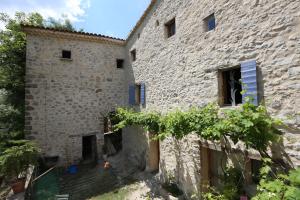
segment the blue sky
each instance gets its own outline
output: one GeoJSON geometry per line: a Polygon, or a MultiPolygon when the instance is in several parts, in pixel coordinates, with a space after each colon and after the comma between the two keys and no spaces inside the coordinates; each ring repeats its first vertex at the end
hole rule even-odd
{"type": "MultiPolygon", "coordinates": [[[[132,29],[142,14],[149,4],[151,0],[0,0],[0,12],[8,13],[12,17],[16,11],[33,12],[40,12],[45,18],[52,17],[57,19],[64,15],[68,17],[77,28],[83,28],[87,32],[98,33],[121,38],[126,38],[131,29],[132,29]]],[[[0,24],[0,29],[4,26],[0,24]]]]}

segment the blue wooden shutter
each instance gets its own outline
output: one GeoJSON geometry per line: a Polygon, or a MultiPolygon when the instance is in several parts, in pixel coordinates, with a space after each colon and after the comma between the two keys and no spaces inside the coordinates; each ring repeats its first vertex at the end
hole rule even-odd
{"type": "Polygon", "coordinates": [[[242,80],[243,88],[246,92],[247,93],[243,94],[243,103],[245,102],[245,98],[249,96],[253,97],[253,101],[252,103],[257,106],[258,104],[258,97],[257,80],[257,76],[256,61],[254,60],[250,61],[248,61],[241,63],[241,76],[242,80]]]}
{"type": "Polygon", "coordinates": [[[136,101],[135,103],[135,85],[130,85],[129,88],[129,105],[135,105],[136,101]]]}
{"type": "Polygon", "coordinates": [[[208,29],[209,31],[215,29],[215,17],[213,16],[209,18],[208,21],[208,29]]]}
{"type": "Polygon", "coordinates": [[[145,83],[141,83],[140,88],[140,103],[143,105],[145,105],[145,83]]]}

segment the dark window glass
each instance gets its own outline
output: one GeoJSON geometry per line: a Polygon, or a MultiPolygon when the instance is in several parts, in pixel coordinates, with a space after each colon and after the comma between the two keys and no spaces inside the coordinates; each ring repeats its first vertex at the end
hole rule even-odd
{"type": "Polygon", "coordinates": [[[221,106],[228,105],[236,106],[237,105],[242,103],[242,96],[241,92],[242,90],[242,86],[240,81],[241,77],[241,69],[240,67],[232,69],[221,71],[220,78],[220,94],[221,106]]]}
{"type": "Polygon", "coordinates": [[[176,25],[175,18],[173,19],[167,23],[165,24],[167,36],[168,38],[174,35],[175,35],[176,31],[176,25]]]}
{"type": "Polygon", "coordinates": [[[124,60],[122,59],[117,59],[117,68],[123,68],[124,62],[124,60]]]}
{"type": "Polygon", "coordinates": [[[139,84],[135,84],[135,101],[137,105],[138,103],[138,106],[141,102],[140,103],[141,95],[141,85],[139,84]]]}
{"type": "Polygon", "coordinates": [[[260,169],[262,166],[262,161],[251,159],[251,165],[252,175],[252,179],[253,183],[258,184],[260,179],[260,169]]]}
{"type": "Polygon", "coordinates": [[[216,25],[215,18],[214,14],[211,15],[204,19],[205,24],[206,28],[207,31],[211,31],[211,30],[215,29],[216,25]]]}
{"type": "Polygon", "coordinates": [[[62,58],[69,59],[71,59],[71,51],[66,50],[62,50],[62,58]]]}
{"type": "Polygon", "coordinates": [[[131,51],[131,57],[132,61],[136,61],[136,50],[135,49],[131,51]]]}

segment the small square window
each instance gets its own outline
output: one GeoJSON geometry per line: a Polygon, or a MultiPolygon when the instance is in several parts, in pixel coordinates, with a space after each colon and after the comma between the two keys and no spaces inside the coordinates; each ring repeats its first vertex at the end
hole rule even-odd
{"type": "Polygon", "coordinates": [[[123,68],[124,62],[124,60],[122,59],[118,59],[116,60],[117,64],[117,68],[123,68]]]}
{"type": "Polygon", "coordinates": [[[158,22],[160,21],[156,20],[156,23],[155,23],[157,27],[158,27],[160,23],[158,22]]]}
{"type": "Polygon", "coordinates": [[[240,80],[241,78],[241,69],[239,66],[238,68],[234,68],[226,70],[220,70],[219,73],[219,93],[220,99],[219,99],[221,107],[222,106],[235,106],[242,103],[242,93],[241,95],[242,89],[242,85],[240,80]]]}
{"type": "Polygon", "coordinates": [[[165,24],[166,33],[167,37],[168,38],[174,35],[175,35],[176,31],[176,23],[175,18],[171,20],[165,24]]]}
{"type": "Polygon", "coordinates": [[[71,59],[71,51],[67,50],[62,50],[62,58],[67,59],[71,59]]]}
{"type": "Polygon", "coordinates": [[[206,31],[210,31],[214,29],[215,29],[216,26],[215,17],[214,13],[210,15],[204,19],[204,23],[206,31]]]}
{"type": "Polygon", "coordinates": [[[136,61],[136,49],[133,50],[129,53],[131,53],[131,57],[132,61],[136,61]]]}

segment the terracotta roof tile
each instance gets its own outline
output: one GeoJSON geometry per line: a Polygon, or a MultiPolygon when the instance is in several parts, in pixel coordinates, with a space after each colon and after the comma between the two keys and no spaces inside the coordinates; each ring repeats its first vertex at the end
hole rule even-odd
{"type": "Polygon", "coordinates": [[[100,34],[91,33],[80,31],[73,31],[62,29],[51,28],[40,26],[36,26],[25,24],[22,25],[22,28],[36,29],[53,31],[58,32],[76,34],[86,36],[97,37],[99,38],[112,40],[124,42],[129,40],[134,33],[139,27],[143,22],[146,17],[153,7],[157,1],[158,0],[151,0],[151,2],[145,11],[129,34],[126,40],[114,37],[112,37],[100,34]]]}
{"type": "Polygon", "coordinates": [[[91,33],[80,31],[73,31],[62,29],[51,28],[40,26],[36,26],[24,24],[23,23],[22,27],[25,28],[35,29],[46,30],[58,32],[61,32],[75,34],[83,35],[97,37],[101,38],[122,41],[126,41],[123,39],[117,38],[104,35],[100,34],[91,33]]]}

